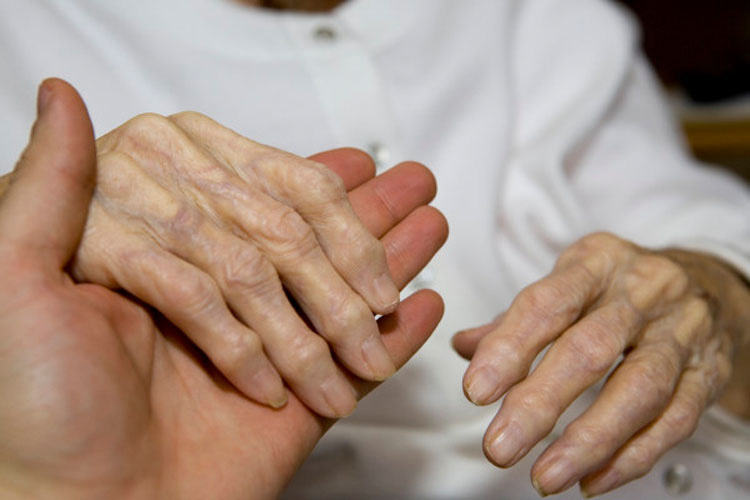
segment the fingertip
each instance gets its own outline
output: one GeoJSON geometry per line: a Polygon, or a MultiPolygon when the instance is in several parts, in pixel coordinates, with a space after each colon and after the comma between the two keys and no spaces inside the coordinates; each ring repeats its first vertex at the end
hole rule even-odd
{"type": "Polygon", "coordinates": [[[37,92],[37,118],[41,117],[49,107],[49,104],[52,97],[52,88],[55,84],[55,78],[47,78],[40,83],[37,92]]]}
{"type": "Polygon", "coordinates": [[[245,364],[245,368],[233,373],[228,369],[226,374],[232,383],[245,395],[252,400],[275,409],[280,409],[288,403],[288,394],[281,377],[271,363],[265,358],[250,360],[245,364]]]}
{"type": "Polygon", "coordinates": [[[369,380],[381,382],[391,377],[396,371],[396,366],[388,353],[379,335],[369,338],[364,341],[361,346],[362,356],[370,372],[369,376],[369,380]]]}
{"type": "Polygon", "coordinates": [[[431,201],[436,196],[438,187],[436,178],[433,172],[426,166],[420,162],[412,161],[406,161],[397,165],[392,169],[406,169],[410,170],[410,176],[411,176],[418,181],[424,191],[428,201],[431,201]]]}
{"type": "Polygon", "coordinates": [[[478,406],[484,406],[492,403],[498,399],[501,393],[499,389],[501,378],[496,369],[488,364],[483,366],[475,367],[470,366],[465,376],[464,392],[472,403],[478,406]]]}
{"type": "Polygon", "coordinates": [[[375,313],[383,315],[389,314],[396,310],[400,301],[400,294],[390,274],[386,272],[382,274],[373,280],[373,293],[374,303],[370,305],[375,313]]]}
{"type": "Polygon", "coordinates": [[[356,394],[353,388],[343,376],[336,375],[321,384],[321,389],[324,400],[328,408],[328,412],[322,409],[317,413],[329,418],[344,418],[350,415],[356,410],[357,404],[356,394]]]}
{"type": "Polygon", "coordinates": [[[548,496],[548,495],[543,488],[539,482],[537,478],[533,477],[535,478],[532,478],[532,485],[539,495],[540,497],[544,497],[548,496]]]}
{"type": "Polygon", "coordinates": [[[371,157],[365,152],[356,148],[346,147],[325,151],[311,156],[307,159],[321,163],[336,173],[343,181],[348,192],[374,177],[376,170],[375,164],[371,157]]]}
{"type": "Polygon", "coordinates": [[[269,398],[267,404],[275,409],[280,409],[284,407],[288,402],[288,394],[285,388],[281,388],[283,389],[277,394],[272,394],[269,398]]]}
{"type": "Polygon", "coordinates": [[[461,331],[457,332],[451,337],[451,346],[457,354],[459,354],[464,360],[470,361],[473,353],[473,351],[466,346],[466,329],[461,331]]]}

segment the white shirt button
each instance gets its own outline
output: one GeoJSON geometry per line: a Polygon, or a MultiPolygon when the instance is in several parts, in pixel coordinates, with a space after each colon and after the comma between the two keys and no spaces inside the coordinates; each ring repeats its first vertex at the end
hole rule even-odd
{"type": "Polygon", "coordinates": [[[335,41],[337,37],[337,32],[333,27],[326,25],[322,25],[315,28],[312,33],[313,38],[317,41],[323,43],[329,43],[335,41]]]}
{"type": "Polygon", "coordinates": [[[683,495],[690,491],[693,482],[691,473],[687,466],[678,463],[668,467],[663,476],[663,482],[666,489],[670,494],[676,496],[683,495]]]}
{"type": "Polygon", "coordinates": [[[430,267],[426,267],[413,279],[412,284],[415,289],[419,289],[428,288],[434,285],[435,280],[434,276],[433,271],[430,267]]]}
{"type": "Polygon", "coordinates": [[[377,169],[385,168],[388,164],[390,160],[390,151],[382,143],[378,142],[372,142],[367,145],[367,151],[370,155],[375,163],[377,169]]]}

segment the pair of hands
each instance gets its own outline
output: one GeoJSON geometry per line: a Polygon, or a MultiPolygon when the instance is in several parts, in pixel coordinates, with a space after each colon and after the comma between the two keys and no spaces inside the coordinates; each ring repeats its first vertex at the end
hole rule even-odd
{"type": "MultiPolygon", "coordinates": [[[[82,103],[63,83],[52,82],[43,87],[57,96],[46,106],[0,213],[3,233],[2,262],[9,285],[0,301],[3,312],[3,392],[13,395],[0,420],[12,437],[3,448],[0,476],[22,494],[45,487],[99,495],[148,490],[165,494],[276,494],[330,423],[308,409],[330,417],[346,414],[369,386],[347,372],[377,381],[393,370],[387,359],[362,346],[373,338],[371,310],[388,312],[393,306],[387,294],[368,287],[388,264],[394,284],[401,286],[429,259],[445,237],[446,226],[440,214],[424,205],[434,193],[434,181],[423,168],[410,163],[372,180],[372,165],[357,152],[341,151],[316,156],[351,188],[349,200],[364,224],[360,227],[341,199],[342,187],[319,167],[241,138],[200,115],[143,116],[99,140],[97,188],[80,248],[77,239],[84,221],[94,155],[93,137],[82,103]],[[64,267],[74,258],[68,270],[76,279],[123,289],[158,308],[166,317],[148,315],[140,304],[97,285],[75,284],[64,267]],[[283,282],[312,323],[304,324],[281,289],[283,282]],[[362,257],[374,263],[363,279],[351,263],[362,257]],[[320,331],[346,368],[337,365],[314,330],[320,331]],[[335,252],[343,228],[351,229],[342,255],[335,252]],[[223,476],[208,479],[199,473],[219,465],[223,476]],[[339,300],[311,303],[316,291],[339,300]],[[279,387],[282,377],[296,395],[288,395],[279,387]],[[367,231],[383,239],[384,255],[367,231]],[[265,211],[271,214],[266,221],[248,218],[265,211]],[[337,214],[326,212],[323,203],[337,204],[337,214]],[[304,198],[306,192],[327,194],[321,199],[304,198]],[[299,275],[291,261],[304,262],[299,275]],[[340,336],[352,325],[356,335],[340,336]]],[[[548,433],[566,406],[624,357],[597,400],[540,458],[531,473],[540,493],[559,492],[580,480],[586,494],[600,494],[646,472],[660,455],[692,431],[702,411],[727,384],[732,350],[748,341],[747,288],[726,266],[710,257],[680,251],[652,252],[607,234],[587,237],[563,253],[552,274],[523,291],[510,308],[492,324],[457,334],[453,346],[472,361],[464,381],[466,395],[480,405],[508,395],[485,437],[485,452],[498,466],[511,466],[548,433]],[[551,342],[552,346],[530,375],[532,360],[551,342]]],[[[442,308],[437,296],[423,291],[379,321],[382,345],[395,366],[402,364],[434,328],[442,308]]]]}
{"type": "MultiPolygon", "coordinates": [[[[329,352],[308,351],[310,328],[283,329],[288,301],[278,281],[294,292],[316,284],[316,276],[262,274],[267,265],[257,254],[264,242],[254,240],[255,249],[233,245],[246,268],[208,275],[213,254],[204,235],[225,242],[247,236],[240,221],[230,226],[209,225],[209,217],[224,208],[240,218],[249,206],[221,207],[196,200],[206,218],[175,198],[196,196],[184,182],[169,194],[169,164],[155,165],[151,175],[164,175],[165,182],[130,184],[128,175],[148,168],[130,163],[112,142],[134,140],[127,134],[109,135],[100,146],[99,171],[93,134],[84,105],[72,87],[53,79],[40,87],[38,121],[0,207],[0,263],[5,282],[0,294],[0,386],[5,402],[0,408],[0,481],[8,495],[69,497],[151,496],[185,498],[271,497],[277,495],[332,421],[318,416],[310,407],[335,416],[352,410],[348,399],[332,403],[315,393],[301,378],[318,376],[316,370],[339,377],[337,389],[353,402],[375,387],[334,363],[329,352]],[[267,335],[266,325],[279,327],[292,352],[302,356],[302,372],[279,370],[291,386],[301,380],[280,410],[261,403],[280,403],[256,338],[267,335]],[[71,275],[121,287],[159,307],[171,299],[181,307],[152,314],[136,299],[118,294],[101,285],[76,282],[71,275]],[[203,253],[188,256],[160,251],[161,247],[178,251],[181,236],[203,253]],[[279,307],[262,310],[251,302],[260,297],[279,307]],[[130,218],[128,227],[119,226],[114,216],[130,218]],[[156,295],[149,295],[146,284],[155,282],[156,295]],[[89,204],[97,172],[99,176],[93,202],[89,204]],[[94,244],[101,246],[102,256],[93,251],[94,244]],[[161,193],[161,204],[151,203],[161,193]]],[[[372,163],[361,153],[344,150],[316,156],[343,179],[337,186],[350,188],[349,200],[363,222],[349,233],[352,255],[376,260],[372,268],[357,275],[351,254],[330,259],[341,279],[337,304],[299,303],[315,325],[319,312],[341,311],[339,329],[358,319],[362,303],[352,300],[344,282],[385,312],[396,309],[376,321],[367,313],[391,365],[371,371],[373,362],[362,357],[343,340],[333,349],[354,372],[377,380],[405,362],[434,329],[442,313],[442,301],[434,292],[422,291],[396,305],[390,291],[403,286],[421,269],[446,238],[447,226],[439,211],[423,205],[434,195],[434,178],[419,164],[405,164],[374,180],[372,163]],[[389,281],[378,290],[366,289],[372,275],[386,274],[389,281]],[[386,252],[373,256],[366,253],[381,244],[386,252]],[[347,264],[354,275],[345,279],[347,264]]],[[[321,250],[309,241],[308,248],[295,248],[286,231],[301,229],[295,215],[271,203],[269,191],[282,200],[285,193],[269,190],[240,200],[252,204],[261,199],[280,210],[267,232],[288,253],[314,263],[321,250]]],[[[200,183],[225,193],[224,202],[236,194],[223,169],[198,151],[173,140],[175,130],[163,130],[155,140],[198,156],[200,183]]],[[[309,209],[335,232],[348,225],[312,202],[309,209]]],[[[283,171],[287,185],[301,186],[321,177],[288,178],[296,172],[283,171]]],[[[270,157],[268,168],[283,169],[287,157],[270,157]]],[[[132,150],[155,144],[145,133],[132,150]]],[[[218,130],[209,124],[194,130],[196,136],[218,130]]],[[[255,185],[264,182],[259,174],[246,174],[255,185]]],[[[372,335],[367,329],[355,341],[372,335]]]]}

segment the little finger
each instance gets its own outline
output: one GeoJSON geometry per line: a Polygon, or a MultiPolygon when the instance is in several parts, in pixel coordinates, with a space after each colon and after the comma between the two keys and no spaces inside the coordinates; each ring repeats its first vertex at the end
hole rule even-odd
{"type": "Polygon", "coordinates": [[[605,493],[648,473],[663,454],[693,433],[712,392],[705,375],[697,370],[689,370],[684,373],[678,384],[671,402],[655,421],[633,437],[621,447],[610,461],[581,480],[581,490],[589,497],[605,493]]]}
{"type": "Polygon", "coordinates": [[[214,364],[239,390],[257,402],[278,408],[286,403],[287,395],[281,378],[265,355],[262,343],[257,334],[238,321],[227,307],[218,286],[208,275],[172,254],[157,248],[144,248],[139,241],[130,241],[123,237],[121,251],[110,247],[109,251],[119,256],[119,265],[110,271],[118,284],[140,299],[154,307],[179,328],[209,357],[214,364]]]}
{"type": "Polygon", "coordinates": [[[554,493],[564,490],[585,475],[601,467],[632,436],[655,419],[664,409],[672,397],[689,355],[689,350],[671,337],[674,331],[693,331],[695,336],[707,327],[703,316],[686,314],[681,311],[675,311],[672,317],[662,318],[649,325],[644,333],[644,340],[628,354],[606,383],[597,399],[587,411],[567,427],[562,436],[545,451],[532,469],[535,484],[545,493],[554,493]]]}

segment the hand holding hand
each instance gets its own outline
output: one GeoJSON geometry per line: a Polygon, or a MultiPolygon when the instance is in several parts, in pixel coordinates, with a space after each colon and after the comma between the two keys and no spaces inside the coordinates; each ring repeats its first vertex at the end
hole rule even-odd
{"type": "Polygon", "coordinates": [[[471,361],[464,378],[465,393],[476,404],[490,404],[505,394],[503,405],[484,436],[486,457],[503,468],[514,464],[551,431],[561,414],[583,391],[601,379],[617,364],[594,404],[567,427],[562,435],[539,457],[532,470],[533,483],[542,494],[558,493],[579,481],[587,495],[600,494],[648,472],[662,454],[692,433],[704,409],[720,394],[730,376],[733,344],[748,335],[750,296],[738,277],[714,258],[688,252],[648,250],[606,233],[587,236],[563,252],[551,274],[523,290],[505,313],[490,325],[459,333],[454,339],[454,347],[471,361]],[[532,361],[549,345],[549,349],[531,374],[532,361]]]}
{"type": "MultiPolygon", "coordinates": [[[[4,278],[0,293],[0,388],[4,403],[0,407],[0,485],[4,498],[145,498],[268,498],[276,496],[331,422],[319,417],[292,394],[285,408],[276,410],[253,402],[237,391],[176,327],[157,315],[155,321],[139,304],[99,285],[74,283],[66,270],[80,239],[95,178],[94,136],[82,100],[63,81],[47,81],[40,89],[40,114],[28,146],[0,203],[0,273],[4,278]]],[[[446,224],[440,213],[431,207],[418,207],[417,199],[434,190],[434,181],[423,166],[405,165],[387,175],[369,180],[368,167],[360,154],[344,151],[319,155],[351,185],[359,184],[349,198],[370,232],[382,238],[386,259],[395,282],[401,287],[422,268],[446,237],[446,224]]],[[[397,366],[402,365],[426,339],[439,321],[443,304],[434,292],[423,291],[402,302],[395,311],[377,322],[384,345],[397,366]]],[[[377,385],[348,376],[346,389],[358,398],[377,385]]]]}

